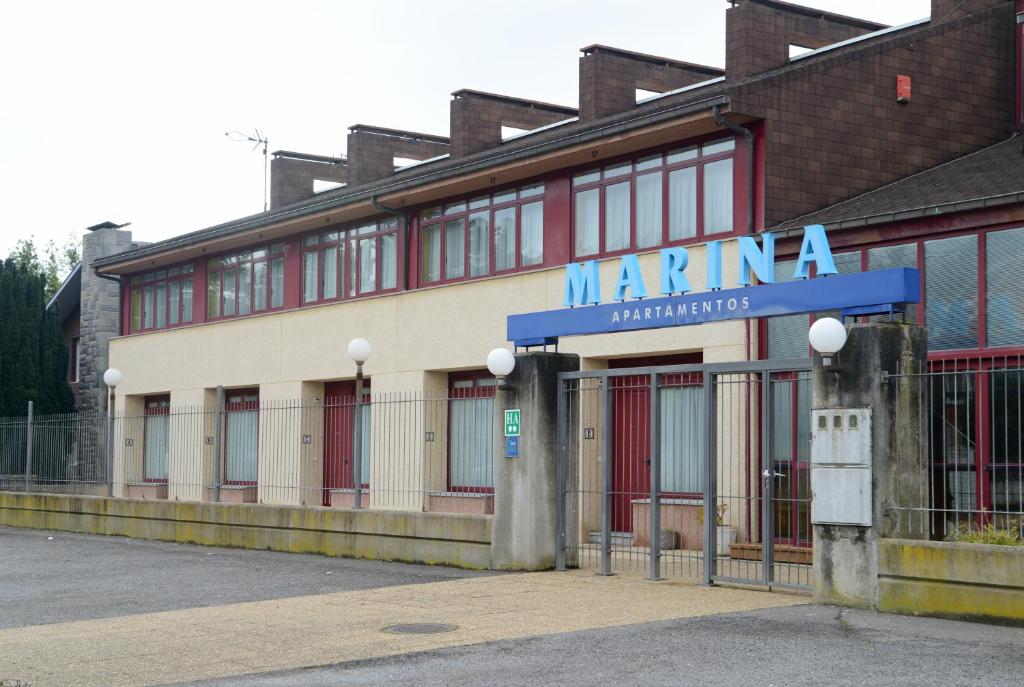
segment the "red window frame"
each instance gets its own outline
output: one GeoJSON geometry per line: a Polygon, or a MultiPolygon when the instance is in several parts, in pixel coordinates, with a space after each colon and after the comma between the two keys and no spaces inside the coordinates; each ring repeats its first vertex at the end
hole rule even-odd
{"type": "Polygon", "coordinates": [[[741,204],[738,200],[745,191],[738,179],[737,169],[741,159],[735,137],[716,136],[636,155],[604,161],[600,166],[589,166],[575,170],[571,174],[572,186],[570,198],[570,208],[572,220],[571,253],[575,260],[596,259],[655,249],[666,246],[691,244],[731,237],[741,233],[736,224],[741,204]],[[727,159],[732,161],[732,177],[733,197],[732,204],[733,226],[730,230],[707,233],[704,226],[704,169],[707,165],[727,159]],[[694,235],[671,239],[670,214],[670,177],[672,172],[687,168],[696,168],[695,200],[696,212],[694,235]],[[637,178],[661,172],[661,240],[649,246],[639,247],[637,239],[637,178]],[[625,248],[613,250],[606,249],[606,188],[629,182],[630,200],[629,241],[625,248]],[[595,253],[577,254],[577,223],[576,194],[598,189],[598,249],[595,253]],[[704,148],[727,142],[732,144],[728,150],[704,154],[704,148]],[[605,176],[609,170],[614,170],[627,165],[631,168],[628,173],[605,176]],[[670,156],[687,154],[692,151],[693,157],[669,162],[670,156]],[[597,179],[581,181],[581,178],[597,174],[597,179]],[[642,164],[652,165],[641,169],[637,167],[642,164]],[[660,163],[653,162],[660,157],[660,163]]]}
{"type": "Polygon", "coordinates": [[[129,276],[127,284],[129,331],[133,333],[168,329],[192,324],[195,318],[197,297],[202,293],[196,280],[195,263],[187,262],[160,269],[129,276]],[[152,293],[153,319],[150,325],[146,326],[146,295],[147,289],[152,293]],[[185,308],[184,287],[187,282],[191,282],[191,310],[185,320],[185,308]],[[176,312],[171,311],[171,285],[176,285],[178,290],[178,303],[176,312]],[[160,286],[164,287],[162,303],[157,303],[157,293],[160,286]],[[164,324],[158,325],[158,313],[162,309],[164,324]],[[177,322],[171,323],[172,315],[176,316],[177,322]]]}
{"type": "Polygon", "coordinates": [[[397,218],[389,218],[375,222],[365,222],[359,225],[335,229],[305,236],[302,240],[301,259],[299,263],[301,288],[300,299],[301,305],[313,305],[321,303],[355,299],[372,295],[397,291],[399,286],[399,276],[404,266],[400,258],[402,238],[399,234],[397,218]],[[363,265],[364,243],[368,241],[374,241],[374,284],[372,289],[365,291],[360,290],[363,265]],[[332,247],[336,249],[335,296],[324,297],[324,252],[332,247]],[[383,288],[383,243],[386,236],[394,237],[394,285],[383,288]],[[306,299],[306,260],[308,254],[316,254],[316,291],[314,299],[306,299]]]}
{"type": "Polygon", "coordinates": [[[253,248],[245,251],[228,253],[208,259],[207,268],[206,286],[207,310],[207,321],[215,321],[245,317],[262,313],[283,310],[285,306],[286,262],[287,244],[282,242],[253,248]],[[264,299],[265,307],[256,310],[256,300],[255,273],[257,264],[266,264],[266,278],[264,299]],[[249,267],[248,304],[248,312],[239,313],[239,275],[244,267],[249,267]],[[224,314],[226,300],[224,287],[229,277],[234,288],[233,311],[230,315],[224,314]],[[281,282],[280,305],[273,306],[275,293],[273,286],[276,263],[282,273],[281,282]],[[213,283],[215,276],[217,280],[216,295],[216,307],[212,309],[213,283]]]}
{"type": "MultiPolygon", "coordinates": [[[[170,394],[162,394],[144,397],[144,417],[147,418],[155,416],[170,416],[170,394]]],[[[143,481],[149,483],[164,484],[168,482],[168,477],[158,478],[150,477],[146,472],[146,465],[147,463],[145,453],[147,447],[146,434],[148,430],[148,421],[144,421],[143,432],[143,481]]]]}
{"type": "Polygon", "coordinates": [[[228,448],[229,434],[227,430],[228,415],[233,412],[244,412],[257,411],[256,438],[256,462],[258,475],[260,419],[259,415],[260,405],[258,388],[237,389],[225,390],[223,443],[221,473],[224,477],[223,484],[235,486],[253,486],[257,485],[257,480],[227,480],[228,469],[228,448]],[[228,399],[234,397],[242,397],[242,400],[233,402],[228,399]],[[244,400],[250,396],[255,396],[255,400],[244,400]]]}
{"type": "Polygon", "coordinates": [[[544,181],[534,181],[496,192],[451,200],[443,204],[421,210],[419,214],[419,281],[421,286],[431,286],[466,281],[496,275],[509,274],[544,267],[544,204],[547,187],[544,181]],[[540,202],[541,220],[541,255],[539,261],[524,265],[522,245],[522,208],[540,202]],[[514,222],[515,240],[513,265],[499,270],[496,265],[497,235],[495,231],[495,213],[514,208],[514,222]],[[471,275],[470,247],[471,235],[470,218],[481,213],[487,213],[488,262],[486,270],[480,274],[471,275]],[[449,277],[446,272],[447,254],[446,228],[448,223],[462,221],[463,254],[461,261],[462,271],[460,275],[449,277]],[[428,280],[425,265],[426,233],[434,228],[439,232],[438,269],[438,279],[428,280]]]}
{"type": "Polygon", "coordinates": [[[473,486],[458,485],[452,482],[452,424],[451,401],[478,398],[495,398],[497,388],[497,379],[486,370],[474,370],[470,371],[449,373],[449,395],[447,419],[447,442],[446,479],[447,491],[455,493],[471,493],[494,494],[494,488],[473,486]],[[471,382],[472,386],[468,387],[462,386],[462,382],[471,382]],[[478,385],[477,382],[486,382],[478,385]]]}

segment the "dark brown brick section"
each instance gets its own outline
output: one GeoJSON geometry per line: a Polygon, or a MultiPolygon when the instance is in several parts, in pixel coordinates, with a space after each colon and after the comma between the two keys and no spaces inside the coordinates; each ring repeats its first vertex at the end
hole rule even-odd
{"type": "Polygon", "coordinates": [[[814,49],[885,28],[884,25],[772,0],[745,0],[726,11],[726,74],[729,81],[737,81],[786,64],[789,60],[789,46],[794,45],[814,49]]]}
{"type": "Polygon", "coordinates": [[[724,75],[721,69],[623,50],[601,45],[592,45],[582,49],[579,68],[580,121],[587,122],[629,110],[636,106],[636,90],[640,89],[658,92],[663,92],[709,80],[724,75]]]}
{"type": "Polygon", "coordinates": [[[451,154],[453,159],[498,146],[502,142],[501,127],[506,126],[523,129],[534,129],[568,119],[577,115],[577,109],[535,101],[465,89],[452,93],[450,114],[451,154]]]}
{"type": "Polygon", "coordinates": [[[833,204],[1000,141],[1013,130],[1013,4],[1001,1],[995,7],[898,32],[791,63],[786,67],[730,87],[731,111],[765,119],[765,226],[771,226],[833,204]],[[909,75],[913,82],[913,98],[907,103],[896,102],[896,75],[909,75]]]}
{"type": "Polygon", "coordinates": [[[343,158],[330,158],[319,156],[309,156],[281,151],[276,151],[271,161],[270,180],[270,208],[273,209],[314,196],[314,181],[319,180],[346,184],[349,180],[347,163],[343,158]]]}
{"type": "Polygon", "coordinates": [[[414,132],[358,124],[349,128],[347,143],[347,156],[349,171],[349,184],[356,185],[388,177],[394,172],[394,157],[400,157],[418,160],[423,160],[449,153],[449,138],[414,132]]]}

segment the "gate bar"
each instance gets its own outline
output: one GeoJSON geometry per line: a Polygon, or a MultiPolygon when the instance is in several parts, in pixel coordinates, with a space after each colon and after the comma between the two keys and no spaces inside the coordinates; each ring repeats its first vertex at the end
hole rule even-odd
{"type": "Polygon", "coordinates": [[[613,484],[612,461],[611,451],[612,441],[612,407],[610,391],[610,381],[606,378],[601,380],[602,425],[601,454],[603,461],[603,501],[602,526],[602,555],[600,575],[612,575],[611,562],[612,494],[613,484]]]}
{"type": "Polygon", "coordinates": [[[761,416],[762,420],[761,435],[761,462],[762,495],[761,534],[763,571],[762,578],[769,588],[774,580],[774,533],[773,528],[774,480],[775,470],[771,450],[771,435],[774,428],[772,420],[771,379],[769,370],[761,374],[761,416]]]}
{"type": "Polygon", "coordinates": [[[703,571],[704,575],[703,583],[709,585],[713,584],[716,568],[715,564],[716,548],[716,505],[715,497],[717,488],[716,453],[716,411],[714,373],[709,371],[704,373],[703,377],[705,412],[704,463],[705,470],[704,483],[703,571]]]}
{"type": "Polygon", "coordinates": [[[557,384],[557,415],[556,488],[556,539],[555,564],[556,570],[562,571],[566,570],[566,523],[567,519],[566,510],[566,475],[568,455],[567,439],[568,431],[566,426],[568,415],[566,405],[570,396],[568,380],[559,380],[557,384]]]}
{"type": "Polygon", "coordinates": [[[661,546],[660,535],[660,430],[659,422],[660,418],[658,379],[658,373],[652,372],[650,376],[649,432],[650,448],[649,473],[650,474],[649,543],[650,568],[649,579],[655,581],[662,579],[660,573],[661,546]]]}
{"type": "Polygon", "coordinates": [[[26,456],[25,479],[25,493],[30,491],[33,445],[33,418],[34,404],[32,400],[28,400],[26,431],[26,456]]]}

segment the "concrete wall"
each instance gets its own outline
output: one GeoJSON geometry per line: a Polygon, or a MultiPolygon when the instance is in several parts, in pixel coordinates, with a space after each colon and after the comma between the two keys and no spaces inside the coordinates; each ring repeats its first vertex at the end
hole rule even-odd
{"type": "Polygon", "coordinates": [[[899,539],[882,539],[879,551],[879,610],[896,613],[1024,624],[1024,547],[918,541],[899,539]]]}
{"type": "Polygon", "coordinates": [[[94,497],[0,493],[0,525],[122,536],[207,545],[446,565],[477,569],[490,568],[491,517],[481,516],[358,511],[234,504],[208,504],[94,497]]]}

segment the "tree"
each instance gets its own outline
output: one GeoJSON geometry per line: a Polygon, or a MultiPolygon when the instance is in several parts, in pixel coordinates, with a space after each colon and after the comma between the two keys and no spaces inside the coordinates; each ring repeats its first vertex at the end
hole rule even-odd
{"type": "Polygon", "coordinates": [[[41,274],[45,279],[45,296],[48,301],[59,288],[62,282],[81,260],[78,238],[71,233],[59,248],[52,240],[48,241],[42,256],[35,244],[34,236],[17,240],[10,257],[16,265],[33,274],[41,274]]]}
{"type": "Polygon", "coordinates": [[[0,416],[20,416],[25,415],[28,401],[32,399],[37,414],[71,413],[74,404],[72,395],[67,383],[68,371],[68,355],[57,313],[46,308],[46,302],[59,285],[60,279],[53,285],[54,274],[48,275],[30,240],[20,240],[9,258],[0,263],[0,416]]]}

